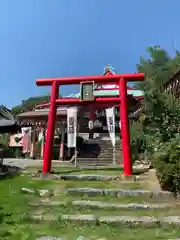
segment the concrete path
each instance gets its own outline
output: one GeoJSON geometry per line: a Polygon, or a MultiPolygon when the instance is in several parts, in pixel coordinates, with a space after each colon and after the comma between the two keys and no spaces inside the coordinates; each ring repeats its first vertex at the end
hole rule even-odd
{"type": "Polygon", "coordinates": [[[23,168],[29,167],[32,166],[41,166],[42,164],[42,160],[38,160],[26,159],[6,158],[8,159],[4,159],[3,162],[5,164],[18,167],[23,168]]]}

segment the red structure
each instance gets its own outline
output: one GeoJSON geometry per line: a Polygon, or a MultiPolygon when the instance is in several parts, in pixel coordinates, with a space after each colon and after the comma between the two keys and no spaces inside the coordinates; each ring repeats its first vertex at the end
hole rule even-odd
{"type": "Polygon", "coordinates": [[[43,79],[37,79],[36,82],[37,86],[52,86],[52,90],[50,102],[50,109],[48,119],[48,125],[46,141],[44,154],[43,169],[42,168],[43,173],[47,173],[51,172],[52,152],[53,143],[55,126],[56,116],[56,107],[59,105],[93,105],[102,105],[106,104],[111,105],[119,104],[120,110],[121,127],[122,143],[122,152],[124,168],[124,175],[128,176],[132,176],[132,165],[131,161],[130,140],[129,126],[128,117],[127,90],[127,82],[140,81],[144,80],[144,73],[136,73],[134,74],[120,74],[100,76],[75,77],[67,78],[43,79]],[[58,98],[59,92],[59,86],[64,85],[80,84],[82,82],[87,82],[90,81],[94,81],[95,84],[119,84],[119,97],[100,97],[96,98],[92,101],[81,101],[81,99],[75,98],[58,98]]]}

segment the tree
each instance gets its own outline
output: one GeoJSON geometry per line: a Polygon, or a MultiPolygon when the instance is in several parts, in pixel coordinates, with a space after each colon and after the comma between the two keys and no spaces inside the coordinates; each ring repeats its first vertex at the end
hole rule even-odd
{"type": "Polygon", "coordinates": [[[180,58],[178,54],[174,58],[170,58],[165,50],[164,50],[159,47],[149,47],[148,51],[150,55],[149,59],[146,60],[143,58],[140,59],[140,64],[137,65],[138,71],[144,72],[146,75],[145,81],[137,86],[144,91],[145,95],[145,108],[146,120],[148,117],[149,123],[144,129],[150,133],[158,135],[158,139],[159,138],[164,141],[170,139],[179,126],[178,119],[180,116],[180,108],[179,101],[172,95],[164,91],[164,84],[168,79],[174,72],[180,64],[180,58]],[[167,129],[169,130],[167,133],[167,129]]]}
{"type": "Polygon", "coordinates": [[[137,138],[142,138],[143,134],[146,147],[150,145],[153,166],[156,168],[156,173],[162,188],[176,193],[180,193],[180,147],[179,149],[180,136],[179,132],[180,126],[180,104],[178,99],[173,95],[164,91],[164,84],[172,74],[176,72],[180,65],[180,57],[178,53],[174,57],[170,57],[167,52],[159,47],[150,47],[148,50],[150,56],[147,60],[143,58],[140,59],[140,64],[137,65],[138,70],[146,74],[145,81],[137,86],[145,92],[145,101],[144,112],[146,116],[146,124],[142,123],[140,128],[139,134],[136,134],[137,138]]]}

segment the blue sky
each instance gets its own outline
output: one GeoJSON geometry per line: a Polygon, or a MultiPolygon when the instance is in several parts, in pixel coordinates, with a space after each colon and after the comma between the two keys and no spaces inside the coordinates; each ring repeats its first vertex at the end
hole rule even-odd
{"type": "MultiPolygon", "coordinates": [[[[86,75],[97,75],[101,74],[105,65],[109,63],[115,68],[117,73],[130,72],[134,72],[139,61],[140,56],[146,56],[146,48],[150,45],[160,45],[168,50],[171,55],[173,52],[172,42],[180,49],[180,33],[179,29],[180,19],[179,8],[180,10],[180,0],[167,1],[163,0],[100,0],[0,0],[0,103],[11,107],[18,104],[23,100],[29,97],[48,93],[49,89],[42,87],[37,87],[35,83],[36,78],[56,77],[86,75]]],[[[61,87],[61,94],[66,95],[77,90],[76,87],[65,87],[61,87]]]]}

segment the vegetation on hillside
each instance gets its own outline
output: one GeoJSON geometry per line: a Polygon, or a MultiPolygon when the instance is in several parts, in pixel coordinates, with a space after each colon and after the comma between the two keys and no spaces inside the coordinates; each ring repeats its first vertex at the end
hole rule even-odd
{"type": "Polygon", "coordinates": [[[131,141],[132,143],[132,151],[135,147],[136,153],[138,148],[138,154],[147,151],[151,157],[152,163],[156,170],[159,181],[163,189],[169,190],[175,192],[175,193],[180,192],[180,152],[179,147],[180,137],[179,133],[180,125],[179,118],[180,120],[180,104],[178,99],[173,95],[164,91],[164,84],[168,79],[172,75],[176,72],[180,65],[180,56],[178,52],[174,57],[170,57],[167,52],[159,47],[148,47],[149,58],[147,59],[141,58],[137,68],[139,72],[144,72],[146,76],[144,82],[138,84],[138,88],[142,89],[145,94],[145,104],[144,108],[145,120],[137,123],[133,123],[131,127],[132,137],[131,141]]]}
{"type": "Polygon", "coordinates": [[[30,111],[34,109],[36,105],[37,105],[49,102],[50,100],[50,96],[48,95],[42,95],[44,96],[31,97],[26,100],[23,100],[20,105],[18,105],[12,108],[12,110],[11,110],[14,115],[16,115],[26,111],[30,111]]]}

